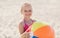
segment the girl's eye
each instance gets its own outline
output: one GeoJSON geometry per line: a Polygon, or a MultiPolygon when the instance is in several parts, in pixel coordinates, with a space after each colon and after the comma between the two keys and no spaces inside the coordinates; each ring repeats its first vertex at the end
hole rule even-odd
{"type": "Polygon", "coordinates": [[[29,10],[29,12],[32,12],[32,10],[29,10]]]}
{"type": "Polygon", "coordinates": [[[24,10],[24,12],[27,12],[27,10],[24,10]]]}
{"type": "Polygon", "coordinates": [[[32,12],[32,10],[24,10],[24,12],[32,12]]]}

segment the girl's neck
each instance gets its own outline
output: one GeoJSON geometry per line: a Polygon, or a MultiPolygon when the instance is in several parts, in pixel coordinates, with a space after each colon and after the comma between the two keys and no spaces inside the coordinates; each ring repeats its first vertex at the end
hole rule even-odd
{"type": "Polygon", "coordinates": [[[28,25],[31,25],[33,23],[32,20],[33,19],[27,18],[29,19],[25,18],[24,19],[24,23],[28,25]]]}
{"type": "Polygon", "coordinates": [[[32,19],[28,18],[24,18],[25,21],[30,21],[32,19]]]}

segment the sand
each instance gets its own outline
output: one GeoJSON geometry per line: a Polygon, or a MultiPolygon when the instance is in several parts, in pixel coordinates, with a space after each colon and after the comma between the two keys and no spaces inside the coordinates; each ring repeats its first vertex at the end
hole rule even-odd
{"type": "Polygon", "coordinates": [[[20,36],[18,27],[19,23],[22,18],[22,14],[21,16],[20,11],[21,5],[25,2],[30,2],[32,5],[33,9],[33,13],[32,17],[33,19],[37,19],[45,22],[49,24],[55,31],[55,38],[60,38],[60,29],[59,31],[60,27],[60,0],[0,0],[0,38],[19,38],[19,36],[20,36]]]}

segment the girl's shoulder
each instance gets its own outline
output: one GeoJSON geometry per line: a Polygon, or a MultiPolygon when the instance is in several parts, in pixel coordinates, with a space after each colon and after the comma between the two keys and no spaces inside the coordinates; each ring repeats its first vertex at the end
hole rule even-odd
{"type": "Polygon", "coordinates": [[[34,22],[36,22],[36,20],[31,20],[34,22]]]}
{"type": "Polygon", "coordinates": [[[24,21],[22,21],[24,20],[20,21],[19,25],[24,25],[24,21]]]}

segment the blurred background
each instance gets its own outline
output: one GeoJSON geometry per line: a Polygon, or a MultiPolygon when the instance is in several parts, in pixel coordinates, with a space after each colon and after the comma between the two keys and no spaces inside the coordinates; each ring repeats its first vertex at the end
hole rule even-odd
{"type": "Polygon", "coordinates": [[[32,4],[33,9],[33,13],[32,18],[34,19],[38,19],[47,23],[55,30],[55,38],[60,38],[60,0],[0,0],[0,38],[19,38],[20,36],[19,30],[18,27],[19,23],[22,18],[22,15],[20,14],[20,10],[23,3],[28,2],[32,4]]]}

